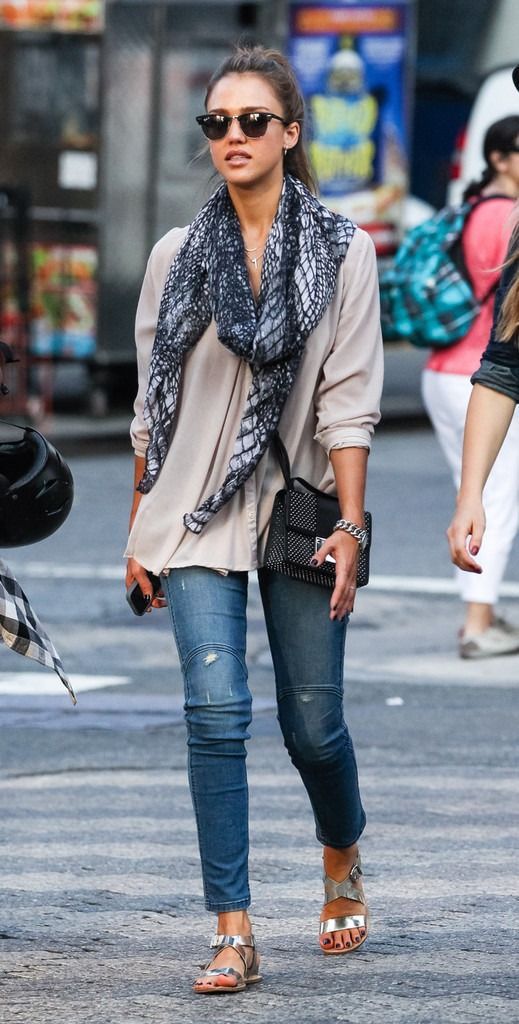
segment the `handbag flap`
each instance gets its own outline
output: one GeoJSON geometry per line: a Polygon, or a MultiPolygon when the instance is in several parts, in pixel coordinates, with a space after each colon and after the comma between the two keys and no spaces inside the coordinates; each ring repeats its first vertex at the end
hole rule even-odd
{"type": "Polygon", "coordinates": [[[287,529],[302,534],[323,537],[329,536],[335,523],[340,516],[338,500],[335,496],[322,493],[300,478],[295,478],[292,482],[292,488],[286,492],[286,503],[285,508],[287,529]]]}

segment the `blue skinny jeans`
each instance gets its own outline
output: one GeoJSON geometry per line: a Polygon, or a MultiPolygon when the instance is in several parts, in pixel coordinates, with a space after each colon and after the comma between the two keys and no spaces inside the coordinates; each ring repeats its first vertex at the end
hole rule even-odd
{"type": "MultiPolygon", "coordinates": [[[[246,744],[252,704],[245,658],[248,573],[232,571],[226,576],[202,567],[174,568],[162,579],[184,677],[189,781],[197,826],[206,908],[217,913],[247,908],[250,903],[248,875],[248,792],[246,768],[246,744]]],[[[343,717],[343,670],[346,623],[329,620],[329,591],[263,569],[259,571],[260,588],[275,674],[278,718],[287,750],[302,779],[312,806],[319,843],[337,848],[348,847],[357,841],[365,825],[353,745],[343,717]]]]}

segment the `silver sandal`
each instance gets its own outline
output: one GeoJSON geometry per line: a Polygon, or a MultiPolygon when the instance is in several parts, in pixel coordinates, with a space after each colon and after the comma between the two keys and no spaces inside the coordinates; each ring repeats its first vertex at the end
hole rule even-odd
{"type": "Polygon", "coordinates": [[[193,990],[201,994],[232,994],[243,990],[249,985],[261,981],[261,975],[258,973],[260,958],[255,945],[254,935],[251,933],[247,935],[230,935],[216,934],[210,944],[210,948],[216,950],[215,956],[226,947],[233,947],[242,960],[244,967],[243,974],[231,966],[209,968],[207,963],[193,986],[193,990]],[[214,978],[220,975],[234,977],[237,981],[236,985],[229,986],[210,983],[204,990],[198,987],[204,979],[214,978]],[[253,949],[252,962],[248,965],[245,953],[242,951],[248,948],[253,949]]]}
{"type": "MultiPolygon", "coordinates": [[[[349,953],[359,948],[367,938],[368,932],[368,913],[327,919],[320,923],[319,936],[335,931],[358,930],[364,930],[364,934],[360,937],[359,941],[350,946],[337,949],[332,947],[326,948],[321,945],[321,949],[325,955],[336,955],[349,953]]],[[[362,875],[361,861],[359,853],[347,877],[343,880],[338,882],[324,873],[325,905],[339,898],[346,898],[360,903],[366,907],[365,895],[355,884],[362,875]]]]}

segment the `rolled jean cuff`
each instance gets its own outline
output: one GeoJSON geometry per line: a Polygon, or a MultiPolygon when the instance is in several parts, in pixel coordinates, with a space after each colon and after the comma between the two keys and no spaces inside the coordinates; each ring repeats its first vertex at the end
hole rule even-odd
{"type": "Polygon", "coordinates": [[[330,847],[336,849],[348,848],[358,842],[364,831],[366,824],[366,816],[363,814],[360,828],[352,838],[348,838],[344,841],[339,842],[335,839],[332,841],[321,833],[319,829],[316,829],[316,836],[317,840],[321,845],[330,847]]]}
{"type": "Polygon", "coordinates": [[[205,907],[207,911],[217,913],[224,913],[248,909],[251,903],[250,897],[240,900],[221,903],[213,903],[207,900],[205,902],[205,907]]]}

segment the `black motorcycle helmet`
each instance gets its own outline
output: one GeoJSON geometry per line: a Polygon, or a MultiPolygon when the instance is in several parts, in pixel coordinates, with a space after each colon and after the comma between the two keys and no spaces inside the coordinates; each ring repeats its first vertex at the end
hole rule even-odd
{"type": "Polygon", "coordinates": [[[25,546],[47,538],[59,528],[68,516],[73,500],[73,480],[71,472],[59,453],[39,432],[29,427],[22,427],[0,420],[0,548],[25,546]]]}

